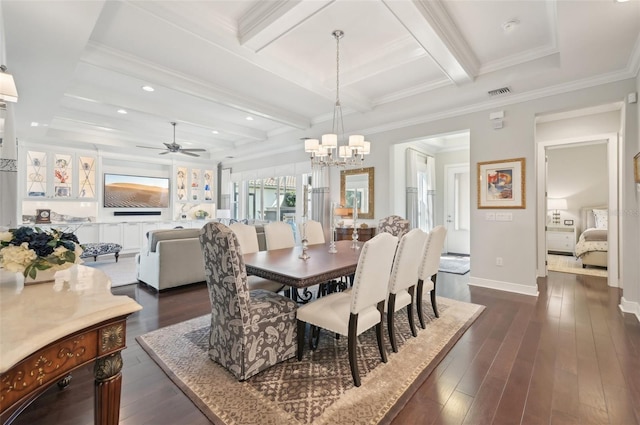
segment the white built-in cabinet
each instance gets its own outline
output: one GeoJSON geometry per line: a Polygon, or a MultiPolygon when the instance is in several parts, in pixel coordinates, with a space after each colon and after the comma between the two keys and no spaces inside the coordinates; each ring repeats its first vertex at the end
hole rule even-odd
{"type": "Polygon", "coordinates": [[[50,151],[46,150],[29,149],[25,151],[23,161],[25,165],[24,184],[24,198],[36,200],[40,198],[62,200],[95,200],[97,196],[97,159],[95,155],[78,152],[50,151]]]}

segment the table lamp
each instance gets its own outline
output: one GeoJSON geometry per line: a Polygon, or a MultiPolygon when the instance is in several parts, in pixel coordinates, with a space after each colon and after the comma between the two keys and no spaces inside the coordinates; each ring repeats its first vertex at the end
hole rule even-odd
{"type": "Polygon", "coordinates": [[[552,224],[560,224],[560,210],[567,210],[567,200],[563,198],[549,198],[547,201],[548,210],[552,210],[552,224]]]}

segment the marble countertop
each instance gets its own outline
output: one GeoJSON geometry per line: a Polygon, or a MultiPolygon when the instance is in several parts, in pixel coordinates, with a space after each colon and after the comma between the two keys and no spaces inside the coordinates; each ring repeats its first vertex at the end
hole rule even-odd
{"type": "Polygon", "coordinates": [[[66,270],[58,271],[53,282],[24,285],[24,279],[20,273],[13,273],[0,269],[0,373],[4,373],[21,360],[41,348],[70,334],[106,320],[135,312],[143,308],[129,296],[116,296],[111,293],[111,281],[102,271],[81,265],[76,265],[66,270]]]}

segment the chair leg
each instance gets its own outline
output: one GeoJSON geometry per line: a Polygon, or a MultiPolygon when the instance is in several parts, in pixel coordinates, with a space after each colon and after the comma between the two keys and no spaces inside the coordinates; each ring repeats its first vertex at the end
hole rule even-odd
{"type": "Polygon", "coordinates": [[[395,328],[394,323],[395,313],[394,315],[395,309],[395,304],[396,294],[389,294],[389,297],[387,311],[387,321],[388,333],[391,346],[394,353],[398,352],[397,346],[397,342],[395,336],[395,328]]]}
{"type": "Polygon", "coordinates": [[[351,314],[350,316],[348,334],[348,348],[349,360],[354,384],[357,388],[361,385],[357,363],[356,355],[357,337],[357,328],[358,314],[351,314]]]}
{"type": "Polygon", "coordinates": [[[436,318],[439,318],[439,313],[437,308],[436,299],[436,286],[437,274],[433,274],[435,275],[432,275],[431,279],[433,283],[433,288],[430,292],[430,296],[433,310],[436,318]]]}
{"type": "Polygon", "coordinates": [[[426,329],[422,308],[423,300],[423,291],[424,283],[422,279],[419,279],[417,285],[417,294],[416,298],[417,314],[420,322],[421,328],[426,329]]]}
{"type": "Polygon", "coordinates": [[[384,300],[378,303],[377,308],[380,313],[380,319],[376,327],[376,333],[378,345],[381,357],[383,363],[387,363],[387,357],[385,348],[383,342],[383,334],[384,312],[384,304],[385,304],[384,300]]]}
{"type": "Polygon", "coordinates": [[[417,337],[417,330],[415,324],[413,312],[413,306],[415,302],[415,295],[414,297],[415,286],[413,286],[408,289],[409,294],[411,298],[411,302],[407,307],[408,320],[413,337],[417,337]]]}
{"type": "Polygon", "coordinates": [[[299,320],[297,322],[297,357],[298,361],[302,360],[303,354],[305,336],[306,322],[299,320]]]}

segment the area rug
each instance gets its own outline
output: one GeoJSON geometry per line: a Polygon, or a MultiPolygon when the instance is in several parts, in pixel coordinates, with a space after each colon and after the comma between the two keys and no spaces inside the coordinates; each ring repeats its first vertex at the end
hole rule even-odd
{"type": "Polygon", "coordinates": [[[137,283],[136,270],[135,255],[121,255],[116,264],[114,256],[110,255],[102,258],[99,255],[98,261],[94,261],[93,258],[84,259],[83,265],[98,269],[104,272],[110,279],[112,283],[112,287],[122,286],[130,284],[137,283]]]}
{"type": "Polygon", "coordinates": [[[136,338],[140,344],[178,386],[214,424],[234,425],[247,424],[279,424],[306,425],[351,424],[356,425],[389,423],[465,331],[481,313],[485,307],[438,297],[440,318],[433,317],[430,304],[425,302],[424,311],[429,313],[427,329],[419,329],[418,337],[412,338],[405,314],[400,313],[396,319],[399,353],[392,353],[387,341],[388,363],[381,363],[374,329],[367,330],[358,338],[358,361],[362,383],[361,387],[354,387],[350,371],[347,352],[347,338],[338,338],[325,331],[321,332],[318,348],[312,352],[306,344],[303,360],[299,362],[294,358],[276,365],[243,382],[239,382],[223,368],[208,358],[207,351],[210,319],[208,315],[154,331],[136,338]]]}
{"type": "Polygon", "coordinates": [[[470,271],[470,258],[467,256],[441,256],[439,270],[440,272],[456,274],[463,275],[470,271]]]}
{"type": "Polygon", "coordinates": [[[581,260],[571,256],[551,254],[548,254],[548,270],[552,271],[584,275],[604,277],[606,278],[608,275],[607,269],[592,267],[582,268],[582,264],[581,260]]]}

